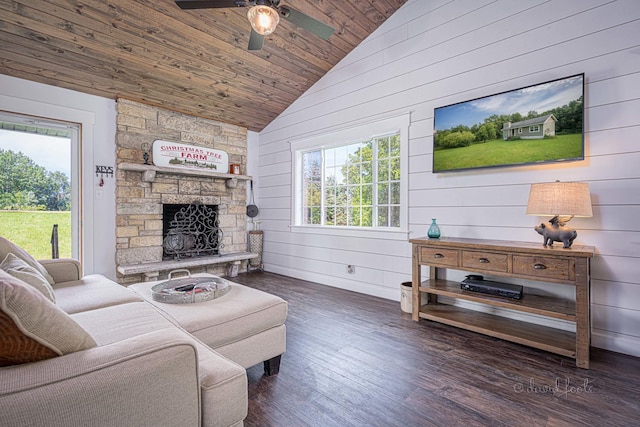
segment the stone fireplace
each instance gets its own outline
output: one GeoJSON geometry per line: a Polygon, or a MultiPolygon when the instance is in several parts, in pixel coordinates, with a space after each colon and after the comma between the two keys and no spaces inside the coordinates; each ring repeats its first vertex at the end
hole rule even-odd
{"type": "MultiPolygon", "coordinates": [[[[217,234],[221,238],[212,252],[205,254],[212,259],[210,264],[202,263],[188,268],[192,273],[203,272],[224,275],[225,265],[212,258],[220,255],[246,253],[247,246],[246,197],[246,176],[242,175],[235,180],[223,173],[196,173],[144,165],[142,145],[160,139],[222,150],[228,153],[230,163],[241,165],[241,173],[246,171],[247,129],[235,126],[190,116],[123,99],[118,99],[117,106],[116,224],[117,239],[116,258],[119,282],[125,284],[166,277],[168,272],[160,264],[166,261],[164,243],[167,237],[167,231],[163,232],[163,225],[166,220],[163,206],[196,204],[209,207],[215,206],[216,221],[221,233],[217,234]],[[160,265],[154,272],[136,273],[151,265],[160,265]],[[140,269],[122,268],[140,265],[140,269]]],[[[190,245],[192,237],[176,237],[173,243],[190,245]]],[[[187,257],[192,258],[199,249],[192,247],[193,253],[187,257]]]]}

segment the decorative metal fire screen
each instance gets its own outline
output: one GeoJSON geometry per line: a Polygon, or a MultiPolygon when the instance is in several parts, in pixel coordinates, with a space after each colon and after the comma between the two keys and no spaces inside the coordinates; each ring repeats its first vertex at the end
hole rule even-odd
{"type": "Polygon", "coordinates": [[[179,259],[183,257],[192,257],[212,255],[218,255],[223,245],[223,233],[219,226],[217,206],[207,206],[195,200],[191,205],[166,205],[164,210],[165,234],[163,242],[164,258],[179,259]],[[168,215],[167,208],[176,212],[168,215]]]}

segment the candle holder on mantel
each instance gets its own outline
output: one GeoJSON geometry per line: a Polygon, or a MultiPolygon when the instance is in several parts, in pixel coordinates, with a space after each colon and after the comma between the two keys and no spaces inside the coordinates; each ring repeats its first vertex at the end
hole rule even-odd
{"type": "Polygon", "coordinates": [[[141,146],[141,147],[143,151],[143,156],[145,166],[150,164],[149,161],[150,156],[149,153],[151,147],[149,143],[143,143],[141,146]]]}

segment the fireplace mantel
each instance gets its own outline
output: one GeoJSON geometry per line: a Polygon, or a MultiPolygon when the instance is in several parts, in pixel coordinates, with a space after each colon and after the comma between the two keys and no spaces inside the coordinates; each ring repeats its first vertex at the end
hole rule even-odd
{"type": "Polygon", "coordinates": [[[206,177],[218,179],[233,180],[253,180],[251,176],[215,172],[207,170],[199,170],[199,169],[164,167],[158,166],[124,162],[118,164],[118,168],[123,170],[143,172],[143,181],[148,182],[153,182],[155,179],[156,173],[160,172],[161,173],[197,177],[206,177]]]}

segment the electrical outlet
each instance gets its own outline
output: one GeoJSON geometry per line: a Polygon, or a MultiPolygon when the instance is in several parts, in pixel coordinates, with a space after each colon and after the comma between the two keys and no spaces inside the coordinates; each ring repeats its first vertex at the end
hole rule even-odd
{"type": "Polygon", "coordinates": [[[347,265],[347,273],[350,274],[355,274],[355,266],[353,265],[347,265]]]}

